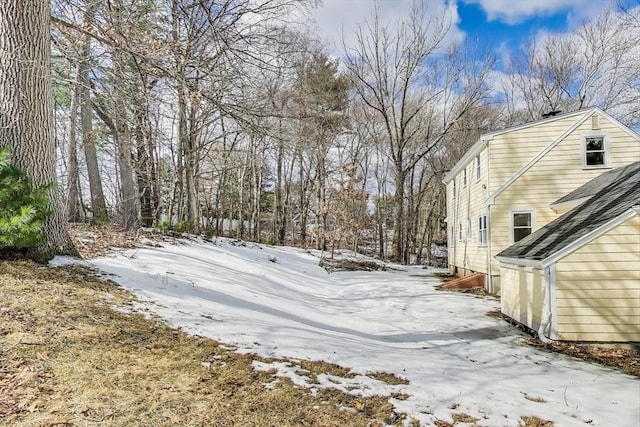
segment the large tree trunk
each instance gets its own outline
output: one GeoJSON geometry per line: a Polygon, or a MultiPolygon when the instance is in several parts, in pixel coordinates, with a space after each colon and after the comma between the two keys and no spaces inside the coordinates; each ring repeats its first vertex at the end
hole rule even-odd
{"type": "Polygon", "coordinates": [[[13,163],[24,170],[36,186],[50,184],[48,193],[50,214],[44,223],[45,240],[37,246],[28,250],[28,256],[43,263],[57,254],[78,255],[66,228],[64,218],[64,206],[56,183],[55,160],[55,145],[53,133],[53,104],[50,62],[49,0],[5,0],[0,3],[0,147],[10,148],[13,163]]]}
{"type": "Polygon", "coordinates": [[[127,230],[132,230],[139,227],[139,220],[137,202],[137,192],[135,186],[133,165],[132,158],[132,148],[131,133],[127,115],[127,100],[124,85],[125,80],[124,75],[124,66],[125,60],[123,51],[115,50],[117,51],[113,54],[115,79],[114,86],[114,103],[115,109],[114,113],[115,139],[117,149],[122,201],[122,225],[127,230]]]}
{"type": "Polygon", "coordinates": [[[148,103],[142,103],[136,105],[135,120],[135,136],[137,159],[137,167],[135,171],[138,186],[141,224],[146,227],[153,227],[154,219],[154,186],[155,177],[152,171],[153,165],[151,138],[148,121],[148,103]]]}
{"type": "MultiPolygon", "coordinates": [[[[91,201],[91,209],[94,222],[103,223],[109,220],[102,184],[97,157],[97,152],[95,144],[95,136],[93,130],[93,108],[90,91],[90,73],[91,39],[89,35],[84,34],[80,60],[78,67],[78,74],[82,143],[85,156],[91,201]]],[[[84,25],[88,26],[92,25],[97,4],[95,0],[88,0],[84,18],[84,25]]]]}
{"type": "Polygon", "coordinates": [[[78,167],[76,132],[77,122],[77,118],[79,86],[77,80],[73,87],[69,116],[68,133],[68,161],[67,165],[68,179],[67,177],[68,185],[66,205],[67,219],[72,222],[79,222],[82,218],[81,211],[79,178],[78,167]]]}
{"type": "Polygon", "coordinates": [[[403,262],[403,257],[404,239],[405,235],[404,230],[404,187],[406,180],[406,174],[403,169],[403,165],[401,161],[396,163],[395,168],[395,177],[394,181],[395,189],[394,198],[395,210],[394,227],[391,252],[391,259],[397,262],[403,262]]]}

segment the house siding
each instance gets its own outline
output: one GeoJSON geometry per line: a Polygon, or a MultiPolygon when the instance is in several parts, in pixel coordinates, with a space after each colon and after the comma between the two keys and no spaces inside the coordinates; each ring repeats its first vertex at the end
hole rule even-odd
{"type": "MultiPolygon", "coordinates": [[[[640,160],[640,141],[603,116],[600,116],[600,130],[591,130],[591,120],[586,120],[496,197],[495,205],[491,207],[492,224],[491,231],[491,247],[492,271],[496,272],[500,271],[495,255],[512,244],[510,225],[511,212],[519,210],[531,210],[535,212],[534,231],[558,217],[562,214],[551,209],[550,204],[608,170],[640,160]],[[610,168],[583,169],[583,136],[596,134],[608,135],[610,143],[610,168]]],[[[520,135],[525,138],[534,138],[536,142],[517,141],[514,134],[503,140],[497,138],[491,143],[491,158],[493,165],[491,183],[508,180],[511,176],[502,172],[503,169],[512,170],[513,163],[520,164],[528,162],[581,118],[572,116],[571,120],[562,120],[536,132],[537,128],[527,129],[534,132],[520,135]],[[510,156],[517,159],[504,169],[499,161],[507,162],[510,156]],[[512,146],[517,145],[528,146],[526,150],[517,151],[512,146]]]]}
{"type": "Polygon", "coordinates": [[[501,270],[501,312],[531,329],[537,330],[540,324],[542,316],[546,289],[544,275],[541,271],[527,269],[523,267],[512,265],[507,266],[503,266],[501,270]]]}
{"type": "Polygon", "coordinates": [[[640,217],[636,215],[608,232],[585,245],[556,263],[556,304],[557,338],[561,340],[602,341],[631,341],[640,342],[640,217]]]}
{"type": "Polygon", "coordinates": [[[491,273],[491,279],[487,284],[490,291],[500,294],[500,267],[494,256],[512,244],[510,215],[514,210],[534,211],[533,231],[557,218],[564,211],[554,212],[549,205],[599,175],[613,168],[629,164],[640,159],[640,140],[637,135],[623,127],[595,108],[585,111],[483,136],[474,146],[468,155],[479,150],[482,164],[482,177],[479,183],[475,181],[474,158],[464,158],[469,179],[468,188],[463,188],[461,162],[454,167],[457,196],[453,199],[453,182],[447,181],[447,225],[449,240],[449,272],[463,276],[474,272],[491,273]],[[609,163],[607,168],[584,168],[583,136],[604,135],[609,142],[609,163]],[[488,214],[488,246],[479,246],[478,241],[478,217],[482,214],[488,214]],[[463,225],[463,234],[466,234],[467,217],[471,219],[471,237],[462,241],[458,240],[459,224],[463,225]],[[525,173],[506,186],[523,168],[539,155],[542,155],[525,173]],[[599,129],[593,130],[591,117],[594,113],[599,115],[599,129]],[[551,145],[564,135],[564,139],[547,152],[551,145]]]}
{"type": "Polygon", "coordinates": [[[449,264],[452,268],[452,274],[457,266],[457,275],[464,276],[476,272],[487,273],[488,253],[487,246],[480,245],[478,239],[478,217],[482,212],[486,213],[487,183],[487,175],[488,163],[487,150],[480,152],[481,176],[479,180],[476,179],[475,157],[471,159],[466,166],[467,174],[467,186],[463,186],[463,171],[455,177],[457,197],[453,198],[453,181],[447,185],[447,214],[449,242],[449,264]],[[458,233],[458,228],[461,223],[463,227],[463,240],[459,242],[458,233]],[[469,238],[467,238],[467,219],[471,220],[471,230],[469,238]]]}

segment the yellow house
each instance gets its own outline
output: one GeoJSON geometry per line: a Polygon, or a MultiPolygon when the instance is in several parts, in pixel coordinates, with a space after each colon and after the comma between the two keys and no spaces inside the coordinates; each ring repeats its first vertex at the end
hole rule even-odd
{"type": "Polygon", "coordinates": [[[560,205],[580,204],[555,220],[501,252],[496,257],[501,269],[501,308],[503,313],[532,329],[538,331],[539,336],[558,340],[606,342],[640,342],[640,161],[627,166],[607,172],[559,200],[560,205]]]}
{"type": "Polygon", "coordinates": [[[461,277],[474,273],[482,273],[485,277],[485,287],[491,292],[499,294],[501,267],[494,257],[500,252],[552,221],[568,209],[559,199],[605,172],[640,160],[640,136],[599,108],[594,107],[574,112],[552,116],[530,123],[482,135],[479,139],[445,177],[447,192],[448,261],[450,272],[461,277]]]}

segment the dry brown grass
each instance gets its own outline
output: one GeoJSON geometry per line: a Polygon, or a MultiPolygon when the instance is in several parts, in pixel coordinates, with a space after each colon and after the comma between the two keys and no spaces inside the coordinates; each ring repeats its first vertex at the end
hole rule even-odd
{"type": "Polygon", "coordinates": [[[615,368],[623,372],[636,377],[640,377],[640,351],[636,348],[608,347],[567,342],[567,343],[560,342],[544,343],[537,339],[532,338],[527,341],[531,345],[545,350],[564,354],[584,360],[615,368]]]}
{"type": "Polygon", "coordinates": [[[550,421],[534,416],[522,416],[519,425],[521,427],[553,427],[554,423],[550,421]]]}
{"type": "Polygon", "coordinates": [[[472,424],[479,420],[478,418],[469,415],[465,413],[453,413],[452,416],[454,423],[467,423],[472,424]]]}
{"type": "Polygon", "coordinates": [[[533,402],[540,403],[545,403],[547,402],[546,399],[540,397],[528,395],[527,393],[522,393],[525,399],[526,399],[533,402]]]}
{"type": "MultiPolygon", "coordinates": [[[[132,307],[133,297],[112,283],[98,279],[89,269],[78,267],[46,268],[27,262],[0,262],[0,426],[57,426],[72,425],[101,426],[164,425],[197,426],[305,426],[361,426],[399,423],[402,417],[395,414],[386,396],[367,398],[356,397],[334,390],[320,390],[314,398],[307,389],[297,387],[282,377],[271,390],[263,385],[274,380],[271,373],[254,371],[251,364],[258,356],[237,354],[223,348],[210,339],[198,338],[168,327],[160,321],[113,309],[132,307]]],[[[305,361],[304,367],[318,373],[332,366],[305,361]]],[[[344,369],[334,366],[331,372],[344,374],[344,369]]]]}

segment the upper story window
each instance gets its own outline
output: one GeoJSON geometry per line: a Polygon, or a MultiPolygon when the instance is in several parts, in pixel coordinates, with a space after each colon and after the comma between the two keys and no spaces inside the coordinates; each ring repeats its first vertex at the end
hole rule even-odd
{"type": "Polygon", "coordinates": [[[481,177],[481,168],[480,155],[477,155],[475,159],[475,160],[476,180],[479,181],[481,177]]]}
{"type": "Polygon", "coordinates": [[[456,182],[455,177],[452,182],[453,184],[453,190],[452,188],[453,194],[453,198],[456,198],[457,191],[456,188],[456,182]]]}
{"type": "Polygon", "coordinates": [[[463,170],[463,187],[466,187],[467,185],[467,170],[466,166],[463,170]]]}
{"type": "Polygon", "coordinates": [[[463,233],[462,224],[459,224],[458,239],[460,241],[464,240],[463,239],[463,233]]]}
{"type": "Polygon", "coordinates": [[[596,167],[609,167],[609,148],[608,137],[601,135],[598,136],[589,136],[583,137],[583,166],[587,168],[596,167]]]}
{"type": "Polygon", "coordinates": [[[512,211],[511,223],[512,227],[511,232],[512,242],[515,243],[519,241],[533,232],[534,215],[534,211],[512,211]]]}

